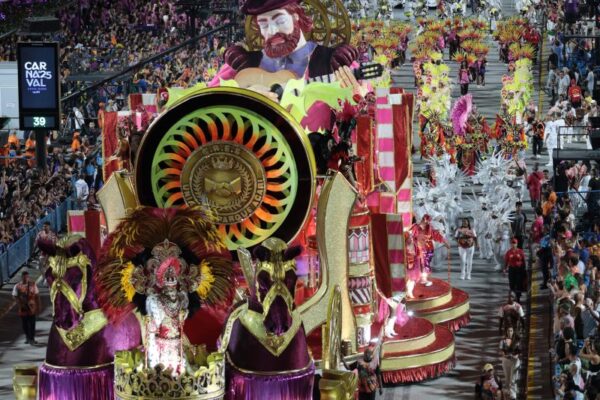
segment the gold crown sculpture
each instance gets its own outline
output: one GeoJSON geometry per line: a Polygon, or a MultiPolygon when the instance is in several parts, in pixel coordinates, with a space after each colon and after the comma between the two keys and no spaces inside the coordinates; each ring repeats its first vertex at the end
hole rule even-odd
{"type": "Polygon", "coordinates": [[[178,399],[195,400],[214,400],[223,398],[225,391],[225,364],[223,354],[219,353],[213,353],[208,356],[207,361],[208,366],[199,367],[193,374],[185,373],[174,377],[169,370],[143,368],[144,362],[144,356],[139,350],[118,352],[115,356],[115,395],[119,398],[125,400],[141,399],[148,400],[174,400],[178,399]]]}

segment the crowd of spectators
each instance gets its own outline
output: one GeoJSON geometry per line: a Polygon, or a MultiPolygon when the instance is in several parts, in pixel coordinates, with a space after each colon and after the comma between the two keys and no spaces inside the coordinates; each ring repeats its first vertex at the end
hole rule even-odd
{"type": "MultiPolygon", "coordinates": [[[[596,34],[595,21],[595,16],[597,12],[595,2],[579,2],[570,0],[565,2],[561,1],[548,3],[548,18],[547,27],[548,41],[551,52],[547,61],[549,71],[545,89],[550,98],[551,105],[546,118],[546,122],[554,119],[561,120],[560,125],[567,127],[560,133],[570,135],[559,141],[559,146],[567,142],[582,140],[586,137],[587,129],[580,128],[568,129],[568,127],[589,127],[593,121],[592,117],[598,117],[597,98],[595,94],[598,78],[595,62],[594,39],[581,37],[596,34]],[[576,38],[572,35],[581,35],[576,38]]],[[[591,150],[591,144],[588,139],[587,146],[591,150]]]]}
{"type": "MultiPolygon", "coordinates": [[[[112,0],[101,2],[87,0],[74,3],[57,13],[61,23],[61,30],[47,38],[60,42],[61,84],[61,94],[68,95],[88,86],[95,80],[89,78],[90,74],[120,72],[177,45],[190,38],[189,17],[171,0],[112,0]]],[[[181,49],[151,63],[147,63],[122,80],[114,81],[100,88],[89,96],[81,96],[77,101],[78,110],[91,120],[95,117],[103,104],[107,112],[127,108],[127,95],[131,93],[156,93],[160,87],[184,87],[208,80],[220,66],[220,56],[228,44],[222,36],[213,36],[181,49]]],[[[199,34],[229,22],[229,18],[222,14],[195,18],[195,34],[199,34]]],[[[12,36],[0,40],[0,60],[14,61],[16,57],[16,38],[12,36]]]]}
{"type": "MultiPolygon", "coordinates": [[[[182,48],[177,52],[144,65],[127,80],[114,81],[99,88],[93,92],[80,97],[76,105],[65,111],[63,127],[71,132],[75,129],[80,129],[92,139],[99,134],[97,118],[100,112],[120,111],[129,109],[127,99],[129,94],[138,93],[157,93],[162,90],[172,87],[186,88],[201,83],[209,82],[223,63],[223,54],[228,44],[223,38],[216,36],[209,40],[205,37],[195,46],[182,48]]],[[[61,82],[63,93],[73,92],[86,86],[85,82],[68,80],[68,69],[61,82]]]]}
{"type": "MultiPolygon", "coordinates": [[[[587,161],[563,161],[555,167],[553,179],[543,181],[541,201],[536,210],[536,218],[531,228],[532,256],[543,275],[542,289],[549,288],[552,294],[554,343],[551,352],[554,364],[554,391],[556,399],[596,399],[600,392],[600,337],[598,330],[600,315],[600,181],[598,175],[598,165],[587,161]]],[[[596,72],[594,40],[582,36],[597,34],[595,21],[600,10],[596,1],[558,1],[547,2],[547,35],[551,52],[547,62],[549,73],[545,88],[550,100],[550,106],[546,115],[545,144],[549,139],[559,148],[578,142],[585,142],[588,149],[592,148],[589,134],[594,118],[599,116],[596,91],[598,77],[596,72]]]]}
{"type": "MultiPolygon", "coordinates": [[[[596,374],[600,369],[600,336],[597,330],[600,314],[600,215],[598,211],[598,196],[590,196],[588,211],[578,219],[568,194],[558,196],[555,191],[556,187],[547,183],[544,189],[542,206],[538,210],[532,230],[536,261],[544,276],[543,288],[547,287],[551,289],[555,311],[553,329],[555,344],[553,351],[555,364],[556,399],[583,399],[586,392],[588,399],[595,399],[600,390],[600,375],[596,378],[596,374]]],[[[600,186],[600,181],[597,175],[597,166],[593,166],[589,186],[600,186]]]]}
{"type": "Polygon", "coordinates": [[[62,203],[72,192],[72,178],[76,165],[75,158],[68,154],[59,146],[49,148],[50,153],[47,159],[49,169],[43,170],[32,168],[35,162],[31,154],[31,146],[35,146],[35,142],[31,138],[26,141],[26,149],[15,136],[11,135],[10,151],[12,158],[3,158],[0,163],[0,253],[5,251],[30,229],[36,226],[40,220],[62,203]]]}
{"type": "MultiPolygon", "coordinates": [[[[3,177],[0,186],[0,253],[73,192],[76,197],[85,185],[85,199],[78,199],[79,206],[84,208],[88,200],[94,202],[94,192],[102,186],[102,160],[95,151],[100,133],[98,115],[103,111],[127,110],[127,96],[132,93],[157,93],[161,88],[190,86],[210,80],[222,63],[222,54],[229,43],[221,36],[210,36],[150,63],[144,63],[129,79],[111,82],[84,96],[79,96],[74,105],[63,110],[62,133],[54,132],[49,140],[48,173],[33,170],[35,153],[32,138],[20,142],[12,131],[8,144],[3,150],[0,168],[3,177]]],[[[61,30],[49,38],[60,42],[61,87],[63,96],[90,85],[84,76],[89,73],[119,71],[139,63],[189,39],[188,18],[171,0],[110,0],[101,2],[88,0],[71,3],[55,14],[61,21],[61,30]]],[[[228,22],[225,16],[214,15],[196,20],[196,35],[228,22]]],[[[0,60],[16,60],[16,35],[0,39],[0,60]]]]}
{"type": "MultiPolygon", "coordinates": [[[[151,1],[129,0],[112,0],[108,6],[105,2],[86,2],[80,5],[80,13],[74,13],[70,8],[60,14],[61,24],[64,28],[59,37],[61,43],[63,68],[68,68],[71,73],[118,71],[135,64],[176,45],[189,38],[188,17],[185,13],[179,12],[174,1],[155,0],[151,1]]],[[[201,33],[205,30],[217,26],[222,20],[215,16],[206,19],[196,18],[196,32],[201,33]]]]}

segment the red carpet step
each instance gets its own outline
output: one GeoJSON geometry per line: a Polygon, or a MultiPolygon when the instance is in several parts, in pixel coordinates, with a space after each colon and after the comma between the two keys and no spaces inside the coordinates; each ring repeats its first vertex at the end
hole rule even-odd
{"type": "Polygon", "coordinates": [[[452,331],[455,332],[470,322],[469,305],[469,295],[465,292],[459,289],[451,287],[447,282],[435,278],[431,278],[432,285],[427,287],[418,283],[414,290],[415,299],[407,299],[407,309],[413,312],[415,317],[420,317],[425,318],[434,324],[438,324],[446,327],[452,331]]]}
{"type": "Polygon", "coordinates": [[[454,334],[444,326],[435,325],[426,319],[412,317],[404,327],[395,329],[400,335],[394,339],[384,338],[381,368],[385,384],[397,384],[418,382],[423,380],[437,377],[447,372],[453,368],[455,363],[454,347],[454,334]]]}

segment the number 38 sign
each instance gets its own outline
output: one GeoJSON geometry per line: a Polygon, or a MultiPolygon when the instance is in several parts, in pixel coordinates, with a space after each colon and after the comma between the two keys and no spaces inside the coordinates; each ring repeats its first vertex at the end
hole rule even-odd
{"type": "Polygon", "coordinates": [[[60,90],[59,83],[60,79],[58,57],[58,43],[19,43],[17,51],[18,59],[19,116],[20,120],[20,128],[24,130],[41,129],[59,129],[60,113],[60,90]]]}

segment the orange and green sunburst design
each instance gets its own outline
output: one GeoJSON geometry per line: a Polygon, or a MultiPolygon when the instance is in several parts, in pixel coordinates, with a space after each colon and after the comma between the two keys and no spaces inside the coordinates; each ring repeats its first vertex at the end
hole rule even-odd
{"type": "Polygon", "coordinates": [[[221,106],[214,106],[195,111],[187,115],[171,128],[162,139],[155,153],[152,165],[152,188],[156,202],[161,207],[185,207],[186,203],[182,191],[181,175],[187,160],[195,150],[210,143],[219,142],[233,142],[243,146],[255,155],[264,169],[266,180],[266,191],[261,204],[251,216],[238,223],[219,226],[227,241],[228,247],[253,246],[268,237],[279,228],[288,215],[297,193],[298,174],[292,151],[286,141],[282,139],[278,129],[269,121],[249,110],[232,106],[225,108],[221,106]]]}
{"type": "Polygon", "coordinates": [[[185,207],[201,203],[213,208],[220,222],[219,228],[229,249],[234,250],[241,246],[252,247],[272,236],[291,242],[301,230],[310,214],[315,192],[315,160],[310,143],[302,127],[281,107],[261,95],[245,89],[221,87],[202,90],[182,98],[154,120],[143,138],[136,155],[135,178],[136,194],[141,205],[153,207],[185,207]],[[220,157],[222,147],[240,152],[236,157],[220,157]],[[244,174],[241,164],[249,166],[250,174],[244,174]],[[233,160],[240,163],[229,169],[227,163],[233,160]],[[246,193],[252,193],[251,201],[246,202],[246,193]],[[247,182],[258,182],[254,186],[247,182]],[[220,191],[227,193],[221,197],[220,191]],[[214,203],[225,199],[221,204],[214,203]]]}

